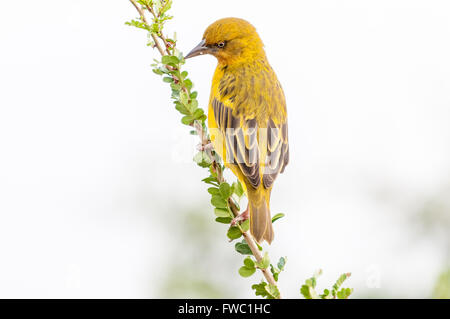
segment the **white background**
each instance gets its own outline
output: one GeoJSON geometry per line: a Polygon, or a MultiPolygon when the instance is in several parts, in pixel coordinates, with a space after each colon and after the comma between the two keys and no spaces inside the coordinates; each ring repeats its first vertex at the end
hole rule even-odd
{"type": "MultiPolygon", "coordinates": [[[[175,224],[186,207],[201,207],[212,216],[202,178],[207,174],[191,162],[195,140],[189,137],[169,99],[169,87],[151,72],[150,65],[157,52],[145,46],[146,32],[123,25],[137,14],[128,1],[2,1],[0,16],[0,297],[160,297],[157,284],[168,264],[178,262],[167,257],[167,248],[183,250],[183,243],[173,240],[171,225],[163,222],[168,217],[175,224]]],[[[177,30],[178,47],[186,53],[201,40],[204,29],[218,18],[235,15],[254,23],[266,46],[267,55],[284,88],[288,103],[291,163],[277,181],[272,195],[272,213],[284,212],[287,216],[275,224],[276,239],[270,250],[272,256],[288,255],[287,272],[280,277],[280,288],[286,297],[298,297],[300,284],[318,268],[324,269],[323,285],[330,283],[342,272],[353,272],[349,285],[361,296],[374,295],[409,297],[428,297],[446,256],[431,238],[416,236],[407,223],[424,202],[450,185],[450,5],[448,1],[358,1],[175,1],[168,26],[170,33],[177,30]]],[[[206,108],[215,61],[213,57],[198,57],[185,64],[199,93],[200,105],[206,108]]],[[[251,297],[250,284],[258,281],[237,277],[241,257],[236,258],[229,281],[237,281],[241,288],[233,297],[251,297]]],[[[212,225],[223,244],[209,258],[216,259],[235,254],[225,238],[223,225],[212,225]]],[[[219,267],[213,270],[220,277],[223,272],[219,267]]]]}

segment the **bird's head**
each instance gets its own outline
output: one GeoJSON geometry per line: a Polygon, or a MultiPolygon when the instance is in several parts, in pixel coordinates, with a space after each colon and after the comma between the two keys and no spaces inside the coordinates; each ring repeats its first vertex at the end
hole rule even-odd
{"type": "Polygon", "coordinates": [[[210,54],[214,56],[218,59],[219,63],[227,65],[256,59],[265,55],[262,42],[254,27],[248,22],[242,19],[236,18],[224,18],[215,22],[208,27],[204,33],[202,40],[191,52],[186,55],[185,59],[204,54],[210,54]]]}

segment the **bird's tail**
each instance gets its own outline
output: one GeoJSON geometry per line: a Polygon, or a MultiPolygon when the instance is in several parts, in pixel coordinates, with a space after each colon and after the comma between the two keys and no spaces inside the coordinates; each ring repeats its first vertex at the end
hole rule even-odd
{"type": "Polygon", "coordinates": [[[262,243],[262,240],[266,240],[269,244],[273,241],[274,235],[271,219],[269,204],[270,200],[270,189],[264,189],[261,185],[258,189],[254,189],[248,186],[247,191],[249,205],[250,225],[250,231],[253,236],[258,243],[262,243]]]}

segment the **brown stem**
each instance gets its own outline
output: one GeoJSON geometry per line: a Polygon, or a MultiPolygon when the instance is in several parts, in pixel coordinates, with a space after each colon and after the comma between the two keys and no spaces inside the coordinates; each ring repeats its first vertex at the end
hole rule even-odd
{"type": "MultiPolygon", "coordinates": [[[[261,254],[259,249],[253,237],[250,233],[249,231],[243,233],[243,236],[257,262],[261,261],[263,257],[261,254]]],[[[267,267],[265,270],[260,268],[261,271],[269,284],[276,286],[277,286],[277,284],[272,274],[267,267]]],[[[228,202],[231,209],[235,217],[239,215],[239,211],[236,206],[230,198],[228,202]]],[[[280,294],[280,298],[281,300],[281,296],[280,294]]]]}
{"type": "MultiPolygon", "coordinates": [[[[160,37],[164,44],[166,49],[167,54],[170,55],[169,49],[169,45],[165,37],[161,32],[158,36],[160,37]]],[[[146,7],[150,13],[152,13],[153,16],[155,20],[159,18],[160,16],[159,12],[157,16],[154,11],[150,6],[146,5],[146,7]]]]}
{"type": "MultiPolygon", "coordinates": [[[[130,1],[136,9],[140,15],[140,17],[141,21],[147,25],[149,25],[149,24],[146,19],[145,15],[143,11],[136,2],[135,0],[130,0],[130,1]]],[[[166,55],[165,54],[164,51],[161,46],[155,35],[152,33],[151,32],[151,36],[155,44],[155,45],[162,56],[166,55]]]]}

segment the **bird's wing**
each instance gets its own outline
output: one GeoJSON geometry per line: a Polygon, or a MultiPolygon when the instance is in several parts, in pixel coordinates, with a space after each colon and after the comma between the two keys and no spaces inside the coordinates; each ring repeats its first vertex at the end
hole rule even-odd
{"type": "Polygon", "coordinates": [[[265,188],[271,188],[278,174],[283,172],[289,161],[288,128],[287,119],[278,123],[278,122],[268,118],[266,127],[259,128],[255,117],[234,116],[231,108],[225,105],[217,99],[213,99],[212,106],[217,126],[225,136],[226,154],[225,162],[237,165],[242,173],[253,187],[256,188],[260,185],[262,176],[262,181],[265,188]],[[263,165],[260,165],[260,157],[261,153],[265,154],[263,165]]]}
{"type": "Polygon", "coordinates": [[[288,129],[287,119],[285,118],[283,122],[277,123],[272,119],[269,119],[267,125],[267,153],[264,167],[263,182],[265,188],[271,188],[278,174],[283,172],[289,161],[288,129]]]}
{"type": "Polygon", "coordinates": [[[226,149],[226,157],[223,161],[237,165],[244,176],[251,185],[256,188],[260,185],[261,181],[259,156],[260,152],[258,145],[258,131],[257,122],[254,117],[234,116],[231,108],[214,98],[212,102],[212,106],[217,126],[221,130],[225,137],[226,149]]]}

